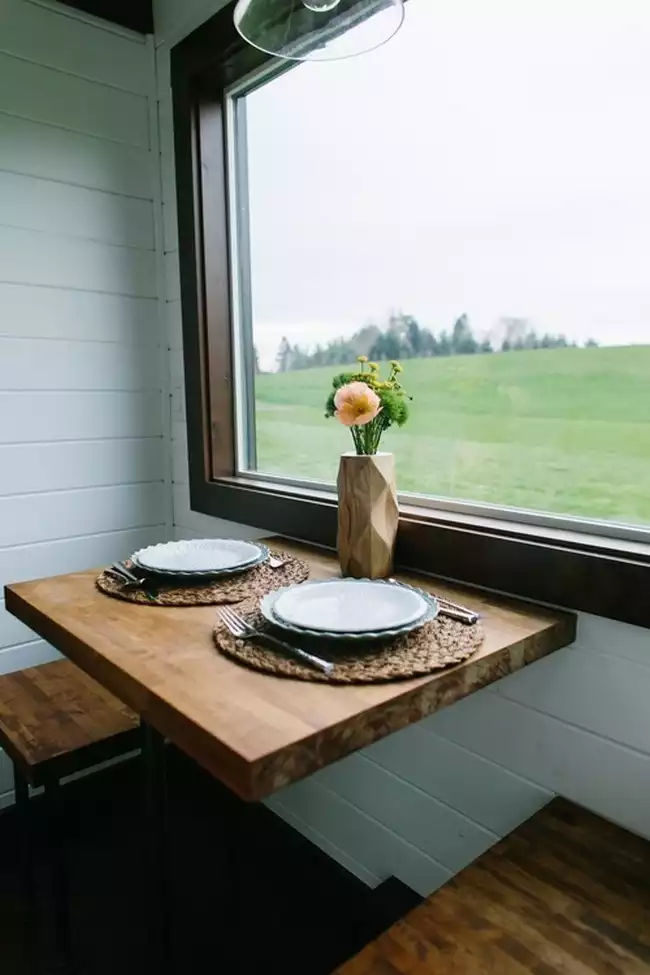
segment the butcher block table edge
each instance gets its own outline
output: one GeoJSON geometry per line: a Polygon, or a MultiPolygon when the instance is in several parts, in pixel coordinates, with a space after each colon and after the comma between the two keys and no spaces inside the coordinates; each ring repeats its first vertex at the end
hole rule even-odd
{"type": "MultiPolygon", "coordinates": [[[[290,681],[256,674],[254,678],[294,685],[296,694],[314,697],[315,708],[321,715],[328,695],[348,695],[354,706],[342,720],[323,720],[300,737],[287,735],[281,746],[267,745],[261,728],[256,747],[245,753],[227,741],[228,727],[218,734],[204,722],[186,714],[163,694],[128,672],[69,629],[62,620],[66,611],[57,605],[54,616],[44,608],[38,587],[77,579],[87,598],[91,587],[99,601],[109,599],[95,590],[96,570],[6,586],[6,609],[75,663],[242,798],[254,802],[398,730],[403,729],[491,683],[572,643],[576,634],[576,615],[452,585],[429,577],[400,572],[399,577],[476,607],[483,614],[487,646],[500,625],[499,618],[530,621],[530,632],[489,652],[483,649],[463,663],[422,678],[380,685],[347,687],[290,681]]],[[[330,577],[336,572],[335,559],[327,552],[281,539],[273,539],[273,544],[309,560],[316,579],[330,577]]],[[[205,642],[216,655],[206,609],[211,609],[216,619],[216,607],[191,607],[181,610],[187,614],[201,612],[206,620],[205,642]]],[[[155,615],[170,612],[163,607],[147,607],[121,602],[126,611],[155,615]]],[[[219,665],[241,672],[239,665],[222,657],[219,665]]]]}

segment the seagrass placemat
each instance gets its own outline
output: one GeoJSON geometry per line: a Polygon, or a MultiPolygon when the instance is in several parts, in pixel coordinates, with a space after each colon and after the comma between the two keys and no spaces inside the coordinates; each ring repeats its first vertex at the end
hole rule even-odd
{"type": "MultiPolygon", "coordinates": [[[[168,582],[159,576],[152,579],[154,587],[151,597],[143,589],[130,588],[108,573],[102,572],[96,581],[97,587],[107,595],[135,603],[152,606],[193,606],[237,603],[245,599],[253,598],[257,601],[274,589],[304,581],[310,576],[308,563],[284,552],[274,552],[272,556],[285,560],[282,566],[273,568],[266,562],[238,574],[211,580],[191,579],[180,585],[168,582]]],[[[137,576],[142,572],[127,560],[126,564],[137,576]]]]}
{"type": "Polygon", "coordinates": [[[371,641],[347,642],[300,636],[270,626],[257,607],[257,603],[247,601],[236,609],[256,629],[271,632],[286,642],[291,643],[335,663],[334,671],[328,675],[265,644],[263,640],[242,640],[235,637],[218,621],[213,633],[216,645],[221,652],[249,668],[280,677],[341,684],[362,684],[401,680],[422,676],[459,663],[470,657],[481,646],[484,636],[482,624],[467,625],[441,616],[417,629],[389,641],[371,641]]]}

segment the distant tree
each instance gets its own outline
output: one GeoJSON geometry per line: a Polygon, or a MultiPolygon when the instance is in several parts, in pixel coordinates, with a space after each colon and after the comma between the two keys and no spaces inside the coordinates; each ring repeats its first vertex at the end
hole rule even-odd
{"type": "Polygon", "coordinates": [[[594,339],[590,337],[585,342],[583,347],[588,348],[599,347],[599,343],[594,339]]]}
{"type": "Polygon", "coordinates": [[[283,336],[276,356],[277,370],[279,372],[287,372],[292,368],[293,364],[292,354],[293,352],[292,348],[285,335],[283,336]]]}
{"type": "Polygon", "coordinates": [[[424,357],[434,357],[440,355],[439,342],[435,335],[427,328],[421,330],[421,355],[424,357]]]}
{"type": "Polygon", "coordinates": [[[485,338],[479,345],[478,352],[484,354],[488,354],[494,352],[491,342],[489,338],[485,338]]]}
{"type": "Polygon", "coordinates": [[[260,375],[262,371],[260,366],[259,355],[258,350],[256,346],[254,346],[254,375],[260,375]]]}
{"type": "Polygon", "coordinates": [[[350,342],[354,347],[356,353],[354,357],[361,355],[369,356],[373,344],[382,333],[380,327],[372,323],[364,326],[360,329],[351,337],[350,342]]]}
{"type": "Polygon", "coordinates": [[[452,354],[475,354],[478,350],[478,344],[472,332],[467,314],[462,314],[455,322],[452,330],[451,341],[452,354]]]}
{"type": "Polygon", "coordinates": [[[438,347],[438,355],[443,356],[450,356],[453,352],[453,346],[449,334],[443,330],[440,334],[437,341],[438,347]]]}
{"type": "Polygon", "coordinates": [[[522,318],[505,316],[500,319],[498,326],[503,335],[502,343],[501,347],[503,352],[523,348],[526,335],[531,331],[528,319],[522,318]]]}
{"type": "Polygon", "coordinates": [[[399,359],[402,353],[402,347],[398,335],[393,332],[388,331],[385,333],[381,334],[374,344],[369,354],[369,358],[376,361],[399,359]]]}
{"type": "Polygon", "coordinates": [[[423,352],[425,330],[421,329],[417,321],[409,315],[407,325],[407,335],[410,357],[416,358],[422,356],[423,352]]]}

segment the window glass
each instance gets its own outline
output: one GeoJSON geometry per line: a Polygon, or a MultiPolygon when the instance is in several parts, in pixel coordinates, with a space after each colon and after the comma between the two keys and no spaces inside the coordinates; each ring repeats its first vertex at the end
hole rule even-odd
{"type": "Polygon", "coordinates": [[[238,291],[255,374],[249,464],[261,472],[334,482],[340,452],[353,448],[349,432],[323,412],[332,377],[363,355],[378,361],[401,359],[404,384],[414,398],[408,426],[386,434],[383,447],[396,453],[400,490],[465,501],[650,526],[650,127],[647,123],[650,86],[650,7],[642,1],[559,0],[527,5],[513,0],[457,0],[446,4],[409,0],[404,27],[386,47],[349,61],[298,65],[236,96],[240,249],[238,291]]]}

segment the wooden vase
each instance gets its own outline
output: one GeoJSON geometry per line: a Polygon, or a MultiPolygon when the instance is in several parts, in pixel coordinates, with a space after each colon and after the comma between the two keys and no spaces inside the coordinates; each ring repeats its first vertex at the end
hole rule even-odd
{"type": "Polygon", "coordinates": [[[338,491],[338,534],[337,545],[342,574],[358,578],[385,578],[392,573],[394,553],[398,524],[398,509],[394,455],[389,453],[379,453],[375,455],[359,455],[349,453],[341,456],[337,483],[338,491]]]}

